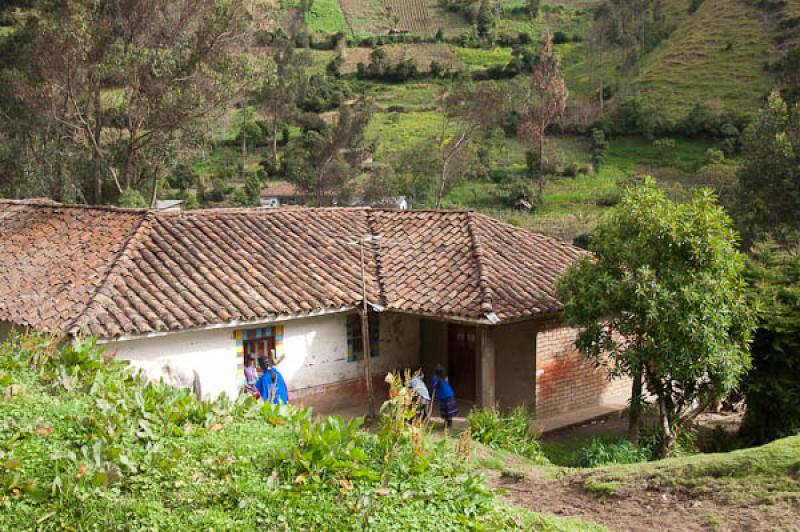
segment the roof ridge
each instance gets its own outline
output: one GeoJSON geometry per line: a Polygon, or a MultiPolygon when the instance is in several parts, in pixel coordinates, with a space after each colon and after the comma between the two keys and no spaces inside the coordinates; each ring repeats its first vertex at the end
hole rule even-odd
{"type": "Polygon", "coordinates": [[[386,306],[386,298],[385,283],[383,277],[381,255],[380,249],[381,243],[380,236],[375,232],[373,224],[374,220],[372,215],[374,211],[370,208],[365,211],[367,227],[372,242],[375,247],[373,251],[375,264],[375,275],[378,286],[380,301],[381,306],[386,306]]]}
{"type": "Polygon", "coordinates": [[[97,205],[81,204],[73,204],[63,203],[45,198],[19,199],[6,199],[0,198],[0,204],[16,205],[41,208],[77,209],[116,212],[131,214],[149,213],[150,209],[144,208],[130,208],[101,204],[97,205]]]}
{"type": "Polygon", "coordinates": [[[492,289],[489,285],[489,275],[486,271],[484,263],[484,258],[480,240],[475,229],[474,212],[469,211],[466,213],[467,219],[467,227],[470,237],[470,241],[478,273],[478,279],[480,298],[481,298],[480,305],[481,311],[485,314],[493,313],[493,293],[492,289]]]}
{"type": "Polygon", "coordinates": [[[98,286],[82,311],[76,315],[65,329],[68,334],[73,334],[80,331],[82,319],[88,317],[89,312],[95,310],[98,296],[117,278],[117,270],[122,258],[127,255],[129,249],[132,243],[136,242],[146,223],[157,216],[157,211],[147,210],[142,210],[143,214],[136,225],[129,233],[120,249],[116,254],[107,271],[103,280],[98,286]]]}

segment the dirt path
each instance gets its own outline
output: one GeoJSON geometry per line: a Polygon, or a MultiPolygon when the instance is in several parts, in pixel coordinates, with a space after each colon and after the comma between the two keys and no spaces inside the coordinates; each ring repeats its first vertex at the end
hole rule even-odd
{"type": "Polygon", "coordinates": [[[733,501],[714,493],[702,495],[689,493],[688,490],[648,484],[644,477],[618,489],[613,495],[604,495],[584,488],[587,473],[579,473],[558,479],[537,478],[528,475],[524,478],[514,475],[495,475],[489,485],[500,490],[503,498],[514,504],[539,512],[551,513],[560,516],[578,517],[607,526],[610,530],[639,531],[684,530],[752,531],[759,530],[800,530],[800,514],[786,503],[777,503],[769,506],[754,504],[755,501],[733,501]]]}

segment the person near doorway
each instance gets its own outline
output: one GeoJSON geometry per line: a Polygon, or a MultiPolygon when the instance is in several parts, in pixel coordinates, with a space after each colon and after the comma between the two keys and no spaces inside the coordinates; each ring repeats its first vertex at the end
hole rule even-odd
{"type": "Polygon", "coordinates": [[[435,369],[434,376],[432,380],[432,384],[435,399],[439,401],[440,415],[444,420],[447,428],[451,428],[453,419],[457,413],[457,405],[454,392],[447,379],[447,374],[445,369],[438,364],[435,369]]]}
{"type": "Polygon", "coordinates": [[[288,389],[281,373],[274,366],[270,365],[266,356],[259,359],[259,364],[264,371],[256,383],[256,387],[262,399],[266,402],[277,404],[288,403],[289,399],[288,394],[288,389]]]}
{"type": "Polygon", "coordinates": [[[424,375],[421,368],[413,373],[413,375],[408,384],[410,389],[417,397],[417,417],[424,420],[429,416],[429,406],[431,399],[428,389],[424,381],[424,375]]]}
{"type": "Polygon", "coordinates": [[[256,396],[258,392],[256,385],[258,379],[258,375],[256,367],[256,359],[255,355],[248,355],[244,369],[245,382],[244,391],[248,396],[256,396]]]}

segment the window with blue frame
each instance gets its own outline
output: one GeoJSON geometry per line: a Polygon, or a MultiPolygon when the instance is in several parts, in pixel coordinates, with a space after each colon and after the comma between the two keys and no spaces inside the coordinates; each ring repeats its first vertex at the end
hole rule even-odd
{"type": "MultiPolygon", "coordinates": [[[[352,314],[347,316],[346,324],[347,344],[347,360],[350,362],[358,361],[363,359],[363,342],[361,316],[358,314],[352,314]]],[[[368,312],[368,322],[370,338],[370,345],[371,357],[375,357],[379,355],[380,323],[380,315],[374,312],[368,312]]]]}

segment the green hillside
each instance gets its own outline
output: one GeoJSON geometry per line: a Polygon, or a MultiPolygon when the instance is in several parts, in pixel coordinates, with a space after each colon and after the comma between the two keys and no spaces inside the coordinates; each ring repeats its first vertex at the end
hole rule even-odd
{"type": "Polygon", "coordinates": [[[684,18],[673,33],[647,57],[638,85],[643,95],[654,102],[671,118],[679,118],[696,104],[705,104],[741,113],[754,110],[773,84],[765,65],[776,52],[767,14],[753,5],[742,0],[705,0],[696,12],[684,18]]]}

